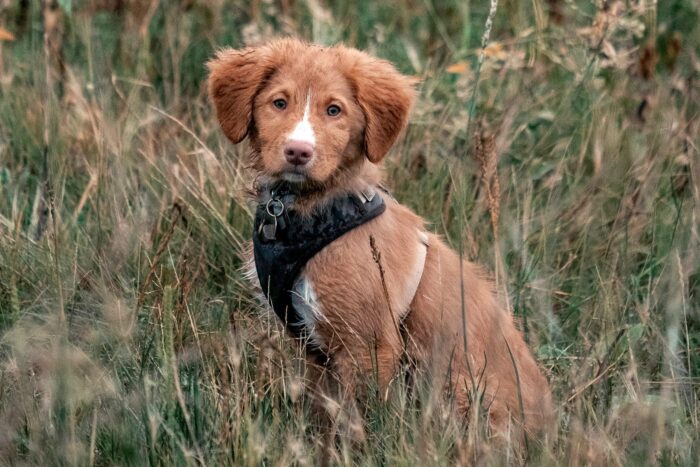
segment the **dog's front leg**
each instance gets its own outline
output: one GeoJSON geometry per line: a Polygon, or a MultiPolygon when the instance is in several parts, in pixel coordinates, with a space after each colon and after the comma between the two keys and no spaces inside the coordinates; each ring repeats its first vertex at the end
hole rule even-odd
{"type": "Polygon", "coordinates": [[[363,400],[367,399],[368,390],[376,390],[381,398],[386,399],[389,385],[397,370],[402,350],[400,336],[383,335],[372,339],[359,339],[353,346],[343,347],[334,353],[332,363],[337,375],[339,385],[347,396],[363,400]]]}
{"type": "MultiPolygon", "coordinates": [[[[355,382],[339,375],[348,375],[345,370],[339,373],[335,364],[330,362],[320,363],[316,354],[308,354],[305,375],[312,402],[311,408],[312,418],[316,427],[314,440],[317,444],[318,452],[318,464],[323,466],[342,463],[340,451],[361,443],[365,440],[365,432],[355,393],[355,382]]],[[[343,357],[339,361],[345,361],[343,357]]]]}
{"type": "Polygon", "coordinates": [[[401,348],[399,339],[390,340],[386,338],[369,341],[357,337],[344,345],[336,347],[326,365],[317,365],[315,358],[309,358],[307,366],[307,378],[312,385],[317,416],[321,417],[321,425],[327,434],[331,433],[334,438],[337,431],[343,438],[358,442],[364,440],[365,432],[361,407],[366,407],[370,391],[378,391],[379,397],[386,398],[389,385],[396,371],[400,356],[401,348]]]}

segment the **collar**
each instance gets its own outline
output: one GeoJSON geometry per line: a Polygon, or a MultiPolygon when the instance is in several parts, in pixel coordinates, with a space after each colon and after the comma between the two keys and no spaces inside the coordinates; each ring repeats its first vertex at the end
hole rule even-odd
{"type": "Polygon", "coordinates": [[[255,216],[253,239],[256,271],[263,291],[275,312],[293,335],[300,338],[306,337],[306,332],[299,315],[292,305],[291,292],[295,281],[308,261],[317,253],[342,235],[382,214],[386,207],[382,196],[378,194],[374,187],[368,187],[360,191],[338,196],[308,215],[303,215],[294,208],[298,195],[289,184],[282,182],[261,189],[255,216]]]}

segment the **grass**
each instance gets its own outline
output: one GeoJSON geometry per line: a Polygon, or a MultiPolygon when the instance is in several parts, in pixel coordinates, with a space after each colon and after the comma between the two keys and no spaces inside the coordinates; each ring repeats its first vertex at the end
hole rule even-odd
{"type": "MultiPolygon", "coordinates": [[[[489,7],[485,2],[255,1],[63,2],[44,14],[39,2],[3,2],[0,24],[15,40],[1,42],[0,93],[0,465],[130,465],[153,464],[259,465],[316,464],[323,448],[311,411],[312,392],[304,386],[300,356],[263,312],[238,270],[253,221],[245,193],[246,175],[238,157],[246,148],[232,146],[223,139],[206,98],[204,64],[216,48],[290,32],[324,44],[342,40],[395,62],[403,72],[422,77],[421,96],[406,136],[387,160],[388,179],[396,197],[427,219],[454,247],[491,268],[551,382],[557,403],[557,438],[530,452],[529,463],[549,465],[698,465],[700,449],[700,92],[700,11],[693,0],[621,2],[545,0],[500,2],[480,70],[478,57],[489,7]]],[[[354,444],[338,439],[332,461],[339,464],[388,465],[502,464],[522,462],[480,429],[469,430],[424,387],[411,392],[397,381],[387,402],[370,396],[365,407],[366,441],[354,444]]]]}

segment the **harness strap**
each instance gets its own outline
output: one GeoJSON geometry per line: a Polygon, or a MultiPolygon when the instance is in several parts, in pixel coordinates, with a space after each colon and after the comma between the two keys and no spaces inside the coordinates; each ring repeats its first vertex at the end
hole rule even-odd
{"type": "MultiPolygon", "coordinates": [[[[381,215],[386,208],[383,198],[371,187],[339,197],[312,214],[303,216],[294,209],[296,195],[286,185],[278,184],[262,192],[255,216],[253,240],[256,272],[263,292],[274,311],[293,336],[308,342],[308,332],[298,311],[294,307],[292,297],[294,284],[307,262],[324,247],[351,230],[381,215]]],[[[420,247],[415,271],[407,283],[407,301],[399,317],[401,329],[407,316],[421,280],[427,255],[428,237],[422,230],[419,234],[420,247]]],[[[307,352],[316,356],[317,363],[325,365],[329,358],[322,350],[307,344],[307,352]]]]}
{"type": "Polygon", "coordinates": [[[373,219],[383,213],[386,207],[382,197],[372,188],[338,197],[325,206],[309,215],[301,215],[293,208],[296,196],[287,185],[281,184],[270,188],[261,194],[255,217],[253,241],[256,271],[263,291],[275,312],[293,336],[303,339],[307,338],[307,332],[299,314],[292,304],[291,296],[294,283],[305,265],[313,256],[326,246],[349,231],[373,219]]]}
{"type": "Polygon", "coordinates": [[[427,256],[427,250],[429,245],[427,233],[420,231],[418,232],[419,238],[419,243],[418,256],[415,267],[417,268],[413,272],[412,276],[408,278],[407,287],[409,288],[407,294],[408,300],[404,310],[400,315],[400,319],[404,321],[410,310],[410,305],[414,299],[421,281],[427,256]]]}

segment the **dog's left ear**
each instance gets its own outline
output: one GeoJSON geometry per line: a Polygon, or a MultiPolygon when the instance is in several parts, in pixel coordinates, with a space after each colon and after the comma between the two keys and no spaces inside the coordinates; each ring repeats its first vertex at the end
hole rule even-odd
{"type": "Polygon", "coordinates": [[[341,55],[341,63],[348,59],[350,67],[346,69],[346,75],[354,87],[356,98],[363,111],[366,121],[366,125],[364,139],[367,158],[374,163],[380,162],[391,148],[407,124],[410,111],[416,96],[415,86],[418,80],[401,74],[396,69],[391,63],[370,56],[363,52],[344,47],[340,49],[341,55]]]}

